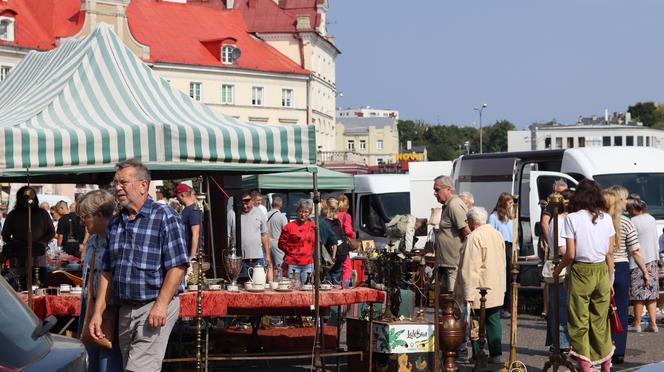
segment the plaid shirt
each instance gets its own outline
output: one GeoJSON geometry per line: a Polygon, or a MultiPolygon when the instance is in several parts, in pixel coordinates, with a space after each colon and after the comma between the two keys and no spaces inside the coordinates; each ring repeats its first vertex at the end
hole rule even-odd
{"type": "MultiPolygon", "coordinates": [[[[150,196],[147,200],[133,220],[128,219],[126,209],[110,220],[107,233],[108,247],[103,258],[103,271],[112,273],[113,296],[121,301],[131,301],[142,302],[155,300],[160,292],[167,271],[175,266],[189,266],[183,222],[179,216],[171,207],[154,202],[150,196]]],[[[178,288],[178,293],[184,291],[184,277],[178,288]]]]}

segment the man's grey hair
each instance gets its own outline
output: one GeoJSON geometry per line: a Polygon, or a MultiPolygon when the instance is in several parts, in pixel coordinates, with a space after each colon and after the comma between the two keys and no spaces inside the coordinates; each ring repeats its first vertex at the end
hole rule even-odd
{"type": "Polygon", "coordinates": [[[297,209],[305,209],[312,213],[313,210],[313,201],[310,199],[300,199],[297,205],[297,209]]]}
{"type": "Polygon", "coordinates": [[[130,159],[123,161],[116,164],[116,171],[122,170],[122,169],[131,167],[135,169],[136,176],[138,180],[145,180],[149,182],[151,181],[150,171],[148,169],[143,163],[138,160],[134,159],[130,159]]]}
{"type": "Polygon", "coordinates": [[[434,183],[438,182],[441,186],[448,187],[450,187],[453,192],[454,190],[454,185],[452,180],[451,177],[444,175],[440,175],[434,179],[434,183]]]}
{"type": "Polygon", "coordinates": [[[564,186],[566,189],[568,186],[567,182],[563,179],[561,178],[556,180],[555,180],[553,184],[552,189],[555,191],[558,186],[564,186]]]}
{"type": "Polygon", "coordinates": [[[481,225],[486,224],[488,215],[486,209],[482,207],[477,206],[469,209],[466,215],[467,219],[471,219],[476,223],[474,224],[481,225]]]}
{"type": "Polygon", "coordinates": [[[274,208],[281,208],[283,205],[283,201],[281,196],[277,194],[276,194],[272,196],[272,201],[271,206],[274,208]]]}
{"type": "Polygon", "coordinates": [[[473,194],[470,192],[460,192],[458,196],[463,199],[465,199],[469,201],[470,203],[474,205],[474,203],[475,203],[473,194]]]}

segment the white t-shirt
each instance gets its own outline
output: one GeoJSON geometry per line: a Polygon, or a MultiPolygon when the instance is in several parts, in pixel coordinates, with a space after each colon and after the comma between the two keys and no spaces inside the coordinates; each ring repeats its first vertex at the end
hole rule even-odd
{"type": "MultiPolygon", "coordinates": [[[[566,250],[566,239],[562,235],[564,227],[565,221],[565,215],[558,215],[558,238],[559,254],[566,250]]],[[[553,232],[554,225],[552,219],[549,224],[548,239],[549,255],[549,259],[552,259],[554,253],[553,232]]]]}
{"type": "Polygon", "coordinates": [[[597,218],[595,223],[592,222],[592,215],[586,210],[582,210],[577,212],[571,213],[566,217],[562,233],[562,237],[575,239],[575,252],[576,250],[575,262],[595,263],[605,261],[609,248],[610,239],[613,239],[615,232],[611,218],[608,214],[601,212],[597,218]]]}
{"type": "MultiPolygon", "coordinates": [[[[644,262],[649,263],[658,260],[658,231],[654,217],[647,213],[644,213],[640,215],[632,217],[631,220],[636,228],[644,262]]],[[[636,267],[636,264],[630,259],[630,268],[636,267]]]]}

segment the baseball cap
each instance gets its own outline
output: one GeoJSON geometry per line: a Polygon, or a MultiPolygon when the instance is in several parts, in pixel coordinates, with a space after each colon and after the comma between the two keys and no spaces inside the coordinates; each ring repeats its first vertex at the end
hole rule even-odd
{"type": "Polygon", "coordinates": [[[176,193],[179,193],[191,191],[192,189],[189,185],[182,183],[176,187],[176,193]]]}

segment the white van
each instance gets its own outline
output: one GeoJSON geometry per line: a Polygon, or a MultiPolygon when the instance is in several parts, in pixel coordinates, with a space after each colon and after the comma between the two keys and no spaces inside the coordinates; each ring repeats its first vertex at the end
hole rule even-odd
{"type": "Polygon", "coordinates": [[[370,175],[355,175],[354,180],[354,190],[352,198],[354,205],[353,221],[355,229],[358,233],[358,238],[362,240],[374,240],[377,246],[382,246],[387,243],[385,224],[398,214],[410,214],[409,174],[372,174],[370,175]]]}
{"type": "Polygon", "coordinates": [[[648,203],[648,211],[658,222],[660,232],[664,222],[664,150],[645,147],[590,147],[561,150],[554,150],[464,155],[455,160],[452,173],[457,192],[469,191],[474,194],[476,204],[492,211],[499,195],[503,191],[520,196],[519,205],[519,239],[521,250],[519,255],[528,256],[535,254],[536,241],[535,230],[540,218],[541,209],[539,205],[539,200],[545,200],[552,190],[552,186],[555,180],[564,179],[571,188],[583,179],[593,179],[603,187],[614,185],[622,185],[632,193],[638,194],[648,203]]]}

